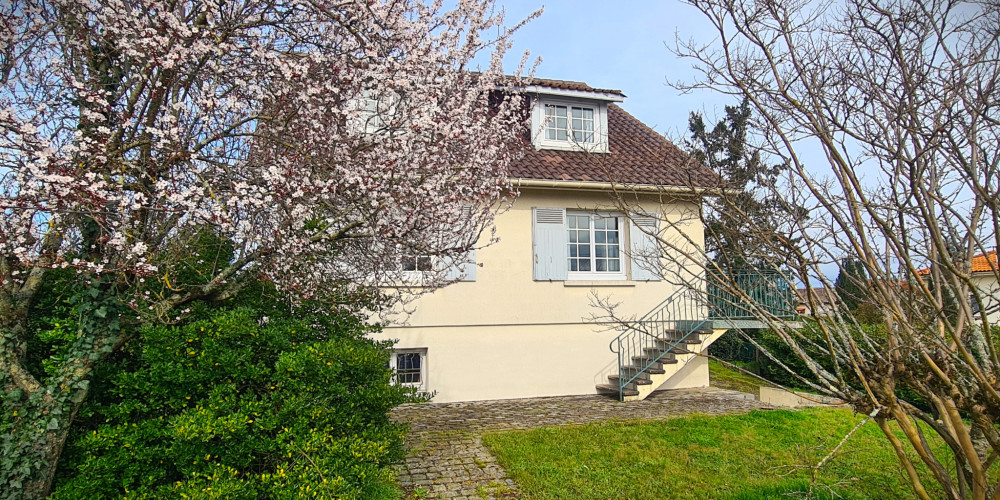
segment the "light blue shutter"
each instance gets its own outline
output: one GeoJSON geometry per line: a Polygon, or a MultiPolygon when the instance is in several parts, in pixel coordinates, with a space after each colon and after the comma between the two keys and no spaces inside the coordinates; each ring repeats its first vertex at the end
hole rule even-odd
{"type": "Polygon", "coordinates": [[[659,246],[657,239],[653,235],[657,234],[658,220],[654,217],[632,214],[630,218],[630,234],[631,256],[630,254],[632,280],[639,281],[660,281],[660,265],[659,246]]]}
{"type": "Polygon", "coordinates": [[[568,275],[567,232],[565,221],[565,209],[561,208],[535,207],[532,211],[533,261],[533,279],[538,280],[566,280],[568,275]]]}
{"type": "MultiPolygon", "coordinates": [[[[462,260],[467,262],[457,265],[452,262],[447,269],[445,278],[448,280],[458,279],[460,281],[472,282],[476,281],[476,272],[477,266],[475,249],[472,249],[467,252],[462,260]]],[[[463,206],[461,209],[461,215],[463,219],[468,219],[472,217],[472,206],[463,206]]]]}
{"type": "Polygon", "coordinates": [[[460,281],[472,282],[476,281],[476,271],[477,267],[475,250],[471,250],[466,254],[468,262],[457,265],[450,265],[447,270],[445,279],[450,280],[457,279],[460,281]]]}

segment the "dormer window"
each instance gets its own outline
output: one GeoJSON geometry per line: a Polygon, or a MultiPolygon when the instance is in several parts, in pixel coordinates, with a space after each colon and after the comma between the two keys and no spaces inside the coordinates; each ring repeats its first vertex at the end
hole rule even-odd
{"type": "Polygon", "coordinates": [[[584,151],[594,153],[608,153],[607,110],[607,103],[592,99],[575,99],[558,96],[542,95],[535,97],[532,108],[532,143],[536,149],[551,149],[569,151],[584,151]]]}
{"type": "Polygon", "coordinates": [[[595,111],[594,107],[571,106],[552,104],[545,104],[545,129],[546,139],[552,141],[569,141],[575,143],[593,144],[595,140],[595,111]]]}

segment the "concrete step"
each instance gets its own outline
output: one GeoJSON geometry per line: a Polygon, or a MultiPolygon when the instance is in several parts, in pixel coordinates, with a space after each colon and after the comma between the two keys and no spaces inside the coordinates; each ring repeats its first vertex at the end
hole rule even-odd
{"type": "MultiPolygon", "coordinates": [[[[598,393],[611,396],[617,398],[619,394],[619,388],[617,385],[605,384],[598,384],[596,387],[598,393]]],[[[622,391],[622,395],[627,396],[639,396],[639,391],[632,389],[627,388],[622,391]]]]}
{"type": "MultiPolygon", "coordinates": [[[[654,361],[661,351],[645,355],[633,356],[632,359],[634,366],[645,366],[654,361]]],[[[673,353],[668,353],[663,355],[656,363],[663,364],[672,364],[677,362],[673,353]]]]}
{"type": "MultiPolygon", "coordinates": [[[[629,382],[629,387],[631,384],[640,385],[649,385],[653,382],[647,377],[642,375],[629,382]]],[[[617,375],[609,375],[608,378],[610,385],[616,386],[620,385],[620,377],[617,375]]]]}

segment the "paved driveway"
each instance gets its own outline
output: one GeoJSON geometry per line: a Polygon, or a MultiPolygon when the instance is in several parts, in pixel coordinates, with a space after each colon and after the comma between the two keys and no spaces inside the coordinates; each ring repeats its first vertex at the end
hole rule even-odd
{"type": "Polygon", "coordinates": [[[400,485],[418,497],[455,499],[506,498],[521,498],[517,487],[481,442],[483,432],[510,429],[527,429],[543,426],[586,423],[604,420],[659,420],[692,414],[717,414],[743,412],[762,407],[751,395],[717,388],[700,388],[657,392],[643,401],[623,403],[601,396],[575,396],[452,403],[432,403],[404,405],[393,411],[393,419],[411,424],[411,430],[407,440],[410,452],[398,470],[400,485]]]}

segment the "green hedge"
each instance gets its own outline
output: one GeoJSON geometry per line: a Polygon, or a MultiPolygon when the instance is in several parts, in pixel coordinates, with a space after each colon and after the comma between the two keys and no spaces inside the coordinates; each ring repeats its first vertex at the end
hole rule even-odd
{"type": "Polygon", "coordinates": [[[379,498],[399,496],[389,466],[403,457],[404,428],[388,420],[389,409],[411,398],[406,389],[390,384],[387,347],[364,338],[365,327],[354,317],[313,315],[266,317],[259,308],[201,311],[202,319],[179,326],[147,325],[116,363],[109,363],[96,379],[91,400],[83,409],[62,461],[54,498],[295,498],[310,496],[325,498],[379,498]]]}

